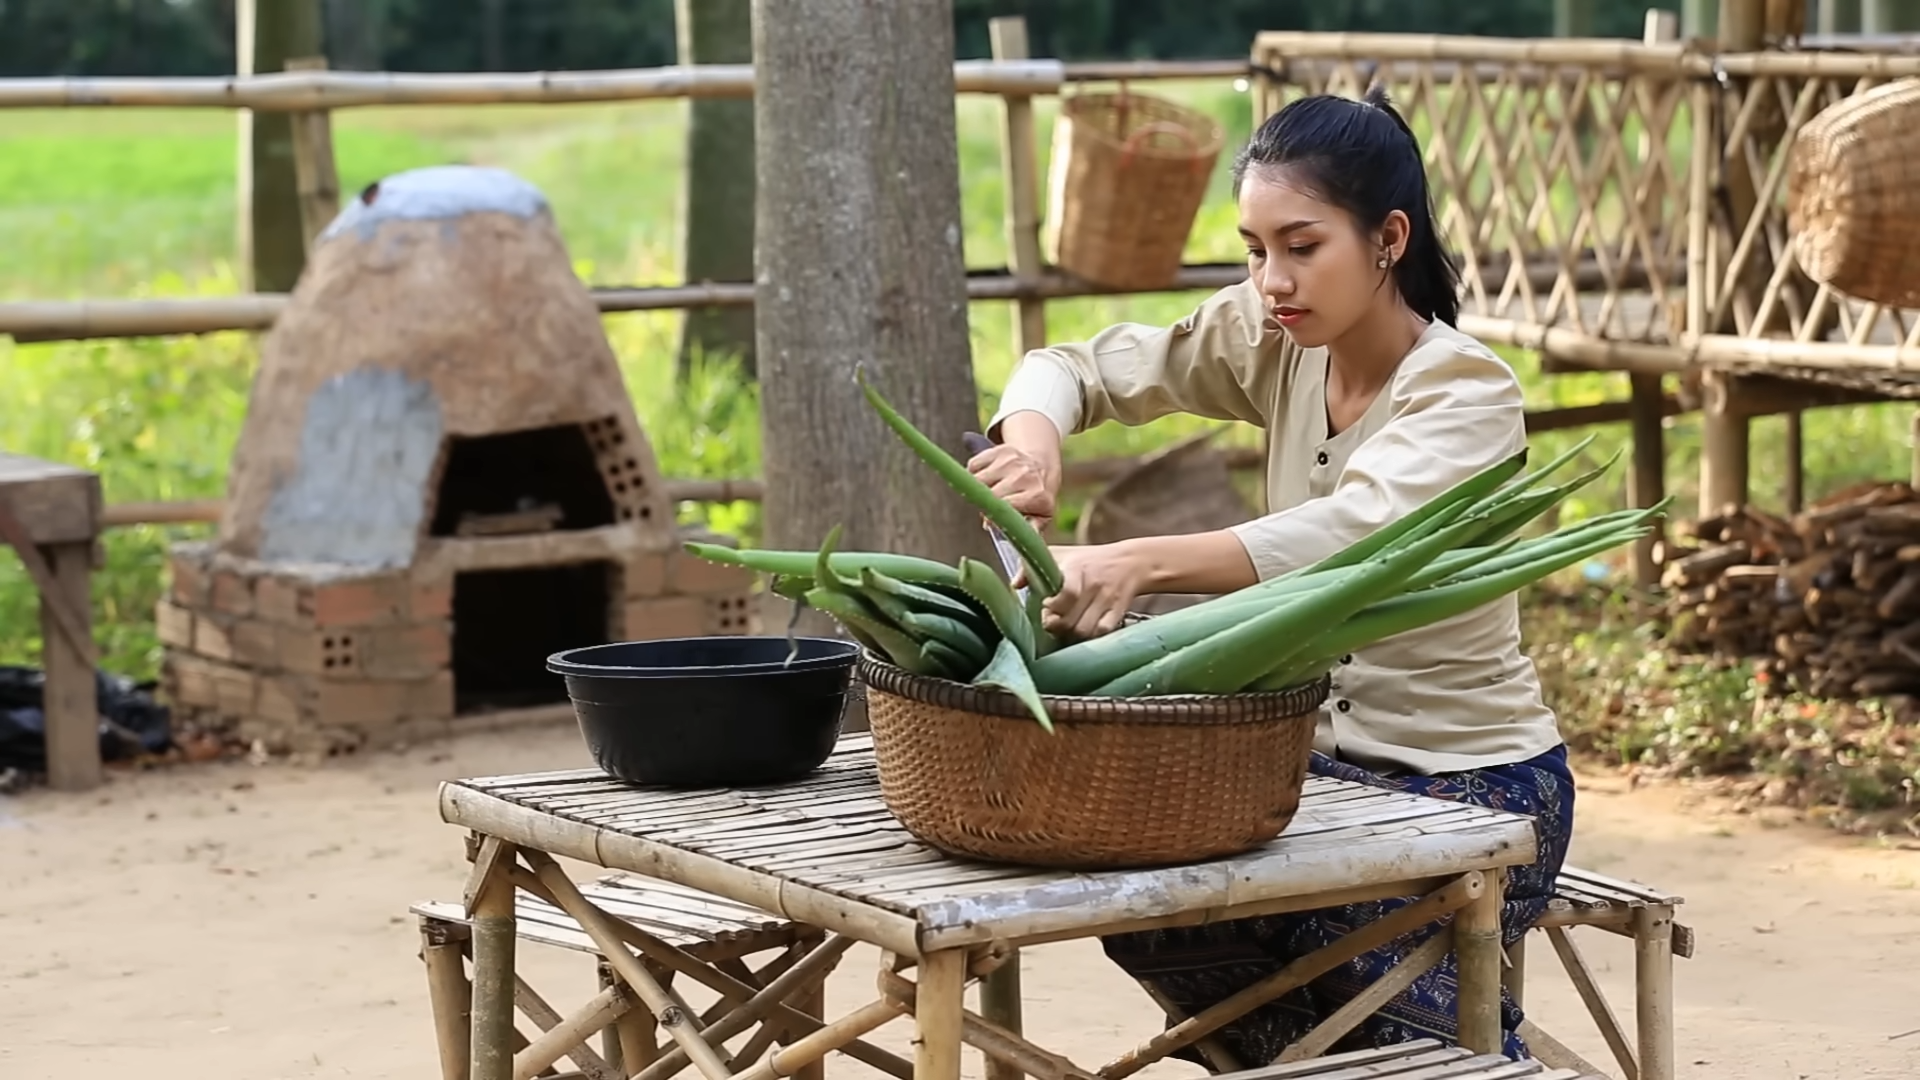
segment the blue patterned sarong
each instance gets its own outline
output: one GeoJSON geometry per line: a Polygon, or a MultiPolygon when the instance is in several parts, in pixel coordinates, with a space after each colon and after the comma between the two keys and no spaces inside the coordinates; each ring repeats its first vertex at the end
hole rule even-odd
{"type": "MultiPolygon", "coordinates": [[[[1108,957],[1136,980],[1150,984],[1189,1017],[1280,970],[1293,960],[1320,950],[1352,930],[1419,899],[1406,897],[1203,925],[1117,934],[1102,939],[1108,957]]],[[[1310,773],[1527,815],[1535,818],[1539,854],[1535,864],[1509,867],[1502,917],[1503,942],[1511,947],[1544,912],[1567,852],[1572,829],[1574,786],[1564,746],[1525,762],[1438,776],[1382,776],[1313,752],[1310,773]]],[[[1234,1021],[1214,1034],[1243,1065],[1254,1068],[1268,1063],[1432,937],[1444,919],[1362,955],[1234,1021]]],[[[1457,962],[1451,952],[1377,1012],[1363,1020],[1335,1045],[1332,1052],[1383,1047],[1428,1037],[1457,1044],[1457,962]]],[[[1505,1055],[1517,1060],[1528,1054],[1517,1032],[1523,1013],[1503,987],[1500,1013],[1505,1055]]],[[[1206,1065],[1191,1045],[1172,1056],[1206,1065]]]]}

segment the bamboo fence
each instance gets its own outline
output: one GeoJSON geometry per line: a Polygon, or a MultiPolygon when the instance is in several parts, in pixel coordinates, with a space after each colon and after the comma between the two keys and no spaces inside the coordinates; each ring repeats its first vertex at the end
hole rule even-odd
{"type": "MultiPolygon", "coordinates": [[[[1421,138],[1446,241],[1461,256],[1465,291],[1460,328],[1486,340],[1539,351],[1548,369],[1628,372],[1630,399],[1538,416],[1539,425],[1631,421],[1635,442],[1634,501],[1651,502],[1663,492],[1661,418],[1700,406],[1707,414],[1702,510],[1745,499],[1745,418],[1777,411],[1798,418],[1792,396],[1761,390],[1766,376],[1852,378],[1850,401],[1920,395],[1920,314],[1860,303],[1807,280],[1786,234],[1782,174],[1793,136],[1820,108],[1891,78],[1920,77],[1920,55],[1830,50],[1785,52],[1678,41],[1670,19],[1650,12],[1648,40],[1532,40],[1436,35],[1261,33],[1247,61],[1073,64],[1030,58],[1019,19],[993,22],[994,59],[955,64],[956,92],[1000,95],[1006,107],[1003,146],[1009,267],[970,275],[969,297],[1017,304],[1016,348],[1044,343],[1046,299],[1109,293],[1042,264],[1036,239],[1040,213],[1031,99],[1076,82],[1250,76],[1255,121],[1302,93],[1357,94],[1382,81],[1421,138]],[[1665,377],[1680,376],[1684,401],[1667,394],[1665,377]]],[[[307,70],[227,79],[0,79],[0,107],[185,106],[293,111],[318,135],[296,142],[315,200],[326,198],[325,118],[333,108],[409,104],[552,103],[752,94],[751,66],[514,75],[404,75],[307,70]]],[[[0,331],[27,340],[267,329],[285,297],[260,295],[209,299],[0,303],[0,331]]],[[[603,312],[752,303],[749,283],[594,290],[603,312]]],[[[1171,289],[1212,289],[1242,279],[1244,267],[1189,265],[1171,289]]],[[[752,482],[737,481],[724,491],[745,498],[752,482]]]]}

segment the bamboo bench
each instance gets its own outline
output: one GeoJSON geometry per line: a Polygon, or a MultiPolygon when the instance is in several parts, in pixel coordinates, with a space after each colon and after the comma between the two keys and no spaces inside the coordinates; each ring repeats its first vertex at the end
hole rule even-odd
{"type": "MultiPolygon", "coordinates": [[[[675,1049],[662,1052],[659,1026],[646,1007],[623,997],[609,963],[577,921],[555,905],[521,890],[515,897],[516,939],[594,956],[606,1007],[566,1018],[518,975],[514,989],[515,1010],[539,1030],[532,1040],[516,1031],[516,1058],[527,1058],[536,1075],[561,1080],[626,1080],[631,1076],[667,1077],[680,1070],[675,1049]],[[557,1074],[552,1065],[565,1056],[576,1068],[557,1074]],[[598,1053],[588,1044],[596,1032],[603,1040],[598,1053]],[[591,1022],[612,1013],[610,1022],[591,1022]]],[[[825,933],[710,894],[650,878],[617,872],[577,886],[587,900],[628,927],[674,947],[759,994],[822,945],[825,933]],[[776,950],[779,954],[755,970],[746,965],[747,957],[776,950]]],[[[466,1080],[470,1074],[471,923],[463,903],[427,901],[409,907],[418,921],[443,1080],[466,1080]]],[[[824,1003],[824,982],[838,956],[816,963],[782,1000],[785,1005],[817,1019],[824,1003]]],[[[797,1038],[786,1025],[764,1020],[736,1058],[751,1063],[777,1038],[797,1038]]],[[[701,1028],[709,1028],[736,1010],[747,1012],[740,993],[726,996],[700,1016],[701,1028]]],[[[675,971],[646,958],[653,977],[670,990],[675,971]]],[[[820,1080],[818,1063],[802,1070],[796,1080],[820,1080]]]]}
{"type": "MultiPolygon", "coordinates": [[[[1693,929],[1675,922],[1675,913],[1683,898],[1640,884],[1566,866],[1559,876],[1554,896],[1533,929],[1547,936],[1559,960],[1619,1066],[1622,1080],[1673,1080],[1673,956],[1691,958],[1695,947],[1693,929]],[[1635,953],[1635,1038],[1630,1042],[1568,930],[1580,926],[1594,927],[1632,939],[1635,953]]],[[[1520,1031],[1534,1053],[1559,1066],[1593,1069],[1529,1021],[1520,1031]]],[[[1516,1002],[1523,1001],[1526,976],[1525,938],[1509,949],[1505,981],[1516,1002]]]]}
{"type": "Polygon", "coordinates": [[[1218,1080],[1409,1080],[1605,1080],[1593,1074],[1551,1067],[1538,1059],[1514,1061],[1500,1055],[1478,1055],[1459,1047],[1448,1047],[1435,1040],[1421,1040],[1388,1047],[1334,1054],[1287,1064],[1247,1069],[1218,1075],[1218,1080]]]}

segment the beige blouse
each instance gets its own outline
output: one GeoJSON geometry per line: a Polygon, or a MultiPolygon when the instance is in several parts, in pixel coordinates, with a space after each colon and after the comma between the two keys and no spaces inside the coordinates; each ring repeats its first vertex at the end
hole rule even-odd
{"type": "MultiPolygon", "coordinates": [[[[1263,302],[1252,283],[1225,288],[1170,328],[1121,323],[1087,341],[1034,350],[1015,369],[989,431],[1014,412],[1039,411],[1067,436],[1111,420],[1134,426],[1177,411],[1271,428],[1265,485],[1270,513],[1233,528],[1263,579],[1322,559],[1525,445],[1523,394],[1512,369],[1482,343],[1438,321],[1429,327],[1357,424],[1329,437],[1325,405],[1326,349],[1299,350],[1281,330],[1267,327],[1263,302]]],[[[1521,651],[1517,596],[1509,595],[1468,613],[1378,642],[1347,659],[1332,675],[1332,695],[1318,723],[1315,748],[1368,768],[1429,774],[1519,762],[1560,744],[1555,715],[1544,705],[1535,666],[1521,651]]]]}

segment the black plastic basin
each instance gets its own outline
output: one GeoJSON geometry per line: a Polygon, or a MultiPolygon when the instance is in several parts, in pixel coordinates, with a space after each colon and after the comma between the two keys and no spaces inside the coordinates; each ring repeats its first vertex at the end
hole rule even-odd
{"type": "Polygon", "coordinates": [[[813,771],[829,756],[836,742],[858,649],[855,643],[823,638],[797,638],[798,654],[787,664],[791,640],[783,636],[717,636],[618,643],[568,650],[548,657],[547,669],[563,676],[584,739],[595,762],[610,775],[632,783],[684,787],[768,785],[797,779],[813,771]]]}

